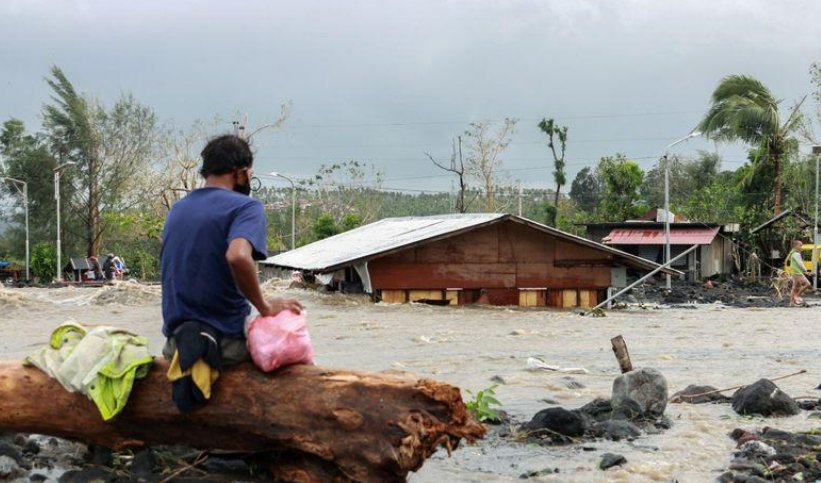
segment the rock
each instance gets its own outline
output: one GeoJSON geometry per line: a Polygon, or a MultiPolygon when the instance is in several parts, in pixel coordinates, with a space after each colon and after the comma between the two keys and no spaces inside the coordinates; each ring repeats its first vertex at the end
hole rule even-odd
{"type": "Polygon", "coordinates": [[[599,467],[602,470],[606,470],[610,468],[615,466],[619,466],[628,463],[625,457],[621,455],[610,453],[605,453],[602,457],[599,467]]]}
{"type": "Polygon", "coordinates": [[[752,440],[743,444],[738,452],[739,456],[749,459],[764,458],[762,457],[774,456],[777,452],[774,448],[761,441],[756,440],[752,440]]]}
{"type": "Polygon", "coordinates": [[[106,469],[99,467],[92,467],[79,470],[74,470],[66,471],[58,480],[59,483],[114,483],[117,479],[116,475],[106,469]]]}
{"type": "Polygon", "coordinates": [[[821,400],[803,400],[798,402],[799,408],[803,410],[812,411],[821,408],[821,400]]]}
{"type": "Polygon", "coordinates": [[[506,380],[502,377],[498,375],[495,375],[490,378],[490,381],[499,384],[503,385],[507,384],[506,380]]]}
{"type": "Polygon", "coordinates": [[[581,413],[587,416],[593,420],[601,422],[610,419],[613,411],[613,408],[610,400],[599,398],[597,398],[578,409],[576,411],[581,413]]]}
{"type": "Polygon", "coordinates": [[[0,456],[6,456],[14,460],[19,465],[22,461],[22,454],[18,448],[11,444],[0,442],[0,456]]]}
{"type": "Polygon", "coordinates": [[[152,474],[156,464],[156,460],[153,451],[150,449],[144,449],[135,454],[130,466],[130,470],[133,476],[140,478],[148,477],[152,474]]]}
{"type": "Polygon", "coordinates": [[[637,418],[656,419],[662,416],[666,407],[668,396],[668,388],[666,378],[658,371],[651,368],[642,368],[623,374],[615,379],[613,383],[611,403],[615,411],[621,410],[630,419],[636,419],[636,417],[630,417],[629,413],[624,411],[634,412],[637,406],[639,413],[637,418]]]}
{"type": "Polygon", "coordinates": [[[569,389],[582,389],[586,387],[584,384],[569,376],[565,376],[563,379],[564,385],[569,389]]]}
{"type": "Polygon", "coordinates": [[[716,392],[708,395],[700,396],[693,398],[684,396],[703,394],[709,392],[716,391],[717,388],[710,386],[688,385],[685,389],[674,394],[671,398],[671,402],[676,403],[704,404],[707,403],[729,403],[731,398],[720,393],[716,392]]]}
{"type": "Polygon", "coordinates": [[[5,455],[0,455],[0,480],[9,480],[17,476],[21,471],[21,469],[17,462],[12,457],[5,455]]]}
{"type": "Polygon", "coordinates": [[[34,439],[28,439],[23,448],[23,453],[28,454],[35,455],[39,454],[41,449],[39,443],[34,439]]]}
{"type": "Polygon", "coordinates": [[[765,417],[774,416],[788,416],[798,414],[800,410],[798,404],[788,395],[779,389],[772,381],[765,379],[762,379],[749,386],[740,389],[732,396],[732,407],[738,414],[745,415],[757,414],[765,417]]]}
{"type": "Polygon", "coordinates": [[[212,457],[205,461],[201,466],[203,470],[209,473],[250,475],[250,471],[246,462],[241,459],[230,459],[214,458],[212,457]]]}
{"type": "Polygon", "coordinates": [[[571,437],[583,436],[585,429],[584,418],[578,412],[570,411],[559,407],[543,409],[536,414],[529,423],[525,423],[525,428],[532,431],[534,436],[548,436],[556,434],[571,437]]]}
{"type": "Polygon", "coordinates": [[[519,476],[520,479],[524,479],[535,478],[548,475],[554,474],[560,472],[559,468],[547,468],[540,470],[535,470],[524,473],[519,476]]]}
{"type": "Polygon", "coordinates": [[[641,435],[641,431],[636,425],[624,420],[607,420],[609,421],[598,422],[593,425],[589,431],[589,435],[596,437],[603,437],[610,440],[617,441],[624,439],[634,438],[641,435]]]}
{"type": "Polygon", "coordinates": [[[43,482],[48,480],[48,476],[40,473],[32,473],[28,475],[29,481],[35,483],[43,482]]]}
{"type": "Polygon", "coordinates": [[[631,420],[636,420],[645,419],[642,408],[636,400],[630,399],[626,399],[618,406],[614,406],[610,415],[610,419],[631,420]]]}
{"type": "Polygon", "coordinates": [[[86,461],[94,465],[101,466],[111,466],[113,463],[113,453],[111,449],[100,445],[89,445],[88,450],[85,456],[86,461]]]}

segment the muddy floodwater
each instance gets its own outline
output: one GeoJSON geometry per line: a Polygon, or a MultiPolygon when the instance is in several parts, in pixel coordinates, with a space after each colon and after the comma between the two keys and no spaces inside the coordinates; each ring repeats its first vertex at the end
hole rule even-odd
{"type": "MultiPolygon", "coordinates": [[[[611,311],[603,318],[586,318],[569,312],[490,307],[443,307],[373,304],[364,298],[291,290],[278,293],[298,297],[307,305],[317,364],[371,371],[402,370],[445,381],[474,392],[501,380],[496,392],[506,411],[518,421],[527,421],[535,412],[548,406],[542,399],[552,399],[568,409],[578,407],[597,397],[609,398],[612,381],[619,371],[608,340],[615,335],[624,335],[635,367],[657,367],[667,378],[671,393],[693,383],[727,387],[807,369],[808,373],[777,382],[790,396],[818,396],[821,333],[818,329],[819,308],[728,308],[718,304],[672,309],[611,311]],[[527,358],[537,356],[553,366],[586,368],[590,374],[572,374],[527,371],[527,358]]],[[[659,481],[698,482],[713,481],[728,466],[735,443],[726,436],[735,427],[756,428],[772,426],[787,430],[807,430],[819,425],[805,410],[795,417],[774,419],[747,418],[736,415],[728,405],[675,405],[666,408],[674,428],[659,435],[643,436],[632,442],[597,441],[581,446],[541,447],[498,438],[459,448],[452,457],[438,453],[410,478],[411,482],[492,481],[520,481],[522,473],[557,468],[560,472],[529,481],[659,481]],[[625,455],[629,463],[602,473],[596,466],[605,451],[625,455]]],[[[149,337],[153,353],[159,353],[162,343],[158,288],[30,289],[0,292],[0,356],[4,359],[21,358],[45,342],[53,327],[66,320],[120,326],[149,337]]]]}

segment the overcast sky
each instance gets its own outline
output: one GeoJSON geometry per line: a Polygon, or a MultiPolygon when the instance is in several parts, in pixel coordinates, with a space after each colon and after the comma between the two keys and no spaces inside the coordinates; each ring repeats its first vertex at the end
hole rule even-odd
{"type": "MultiPolygon", "coordinates": [[[[181,127],[220,116],[227,131],[238,113],[248,113],[251,127],[277,117],[281,103],[292,101],[292,114],[283,130],[257,135],[257,172],[276,170],[296,176],[310,176],[321,164],[352,159],[371,161],[385,173],[387,187],[442,190],[451,184],[422,154],[426,151],[447,159],[452,138],[466,130],[470,121],[519,118],[518,130],[503,162],[510,179],[536,188],[553,185],[545,138],[535,125],[544,116],[569,126],[568,169],[571,175],[605,155],[621,152],[649,168],[669,143],[689,133],[707,106],[712,90],[723,75],[742,73],[761,79],[788,106],[810,91],[809,65],[821,59],[821,2],[756,0],[648,1],[351,1],[102,1],[1,0],[0,9],[0,118],[21,117],[32,129],[40,125],[40,108],[50,95],[43,79],[52,63],[61,66],[78,89],[109,103],[126,91],[152,107],[163,121],[181,127]]],[[[684,155],[699,149],[717,149],[725,155],[725,168],[734,169],[744,162],[742,149],[695,141],[673,148],[684,155]]]]}

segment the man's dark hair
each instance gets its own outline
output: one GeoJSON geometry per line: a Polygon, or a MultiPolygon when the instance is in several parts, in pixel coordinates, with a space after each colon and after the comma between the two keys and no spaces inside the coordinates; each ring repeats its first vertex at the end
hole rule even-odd
{"type": "Polygon", "coordinates": [[[237,169],[251,167],[253,163],[253,154],[247,141],[235,135],[221,135],[210,140],[202,151],[201,155],[203,162],[202,166],[199,172],[204,177],[211,175],[220,175],[232,172],[237,169]]]}

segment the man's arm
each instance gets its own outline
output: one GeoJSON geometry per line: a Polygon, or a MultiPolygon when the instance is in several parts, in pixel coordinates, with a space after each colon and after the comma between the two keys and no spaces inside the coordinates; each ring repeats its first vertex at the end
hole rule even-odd
{"type": "Polygon", "coordinates": [[[243,238],[235,238],[230,243],[226,254],[226,258],[234,280],[238,288],[259,312],[261,316],[272,316],[283,310],[290,310],[299,315],[303,307],[297,299],[274,298],[270,301],[265,300],[257,277],[256,266],[252,256],[253,249],[250,242],[243,238]]]}

